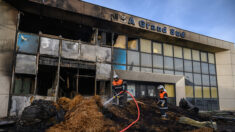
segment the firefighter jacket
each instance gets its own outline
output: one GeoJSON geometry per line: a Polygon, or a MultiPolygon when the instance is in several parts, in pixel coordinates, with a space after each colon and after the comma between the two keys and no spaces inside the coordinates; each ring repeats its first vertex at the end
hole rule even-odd
{"type": "Polygon", "coordinates": [[[167,99],[168,97],[167,92],[163,91],[162,90],[159,94],[159,101],[158,106],[159,104],[160,109],[168,109],[167,103],[167,99]]]}
{"type": "Polygon", "coordinates": [[[123,90],[123,80],[119,79],[118,81],[113,80],[112,85],[112,87],[116,90],[123,90]]]}

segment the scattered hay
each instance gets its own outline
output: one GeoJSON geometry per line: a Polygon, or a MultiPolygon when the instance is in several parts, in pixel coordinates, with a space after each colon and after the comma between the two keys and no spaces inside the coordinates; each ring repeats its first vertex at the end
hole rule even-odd
{"type": "Polygon", "coordinates": [[[99,132],[103,131],[104,122],[104,118],[102,113],[101,113],[99,108],[97,104],[98,98],[99,97],[95,97],[88,99],[86,99],[81,96],[77,95],[73,100],[69,101],[69,100],[64,98],[59,100],[61,100],[61,102],[65,102],[68,101],[68,103],[66,106],[65,104],[62,106],[68,110],[65,116],[65,121],[53,126],[46,131],[50,132],[54,132],[71,131],[85,131],[92,132],[94,131],[99,132]]]}

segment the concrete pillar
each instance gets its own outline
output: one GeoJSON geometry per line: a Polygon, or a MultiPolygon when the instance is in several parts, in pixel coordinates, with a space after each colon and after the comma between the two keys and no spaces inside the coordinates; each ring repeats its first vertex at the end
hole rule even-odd
{"type": "Polygon", "coordinates": [[[9,94],[11,79],[13,54],[15,39],[16,28],[17,18],[18,11],[14,8],[2,0],[0,0],[0,47],[0,98],[1,102],[0,107],[0,119],[1,117],[5,117],[7,116],[8,106],[9,94]]]}
{"type": "Polygon", "coordinates": [[[185,98],[186,98],[185,89],[185,78],[183,77],[178,81],[177,81],[175,85],[176,89],[176,105],[179,106],[180,99],[185,98]]]}
{"type": "Polygon", "coordinates": [[[235,82],[234,84],[235,78],[234,80],[235,73],[234,75],[235,68],[234,64],[235,64],[234,60],[235,58],[234,54],[235,54],[234,48],[233,48],[230,50],[221,52],[217,52],[216,55],[216,61],[218,86],[218,92],[219,98],[220,110],[235,110],[235,82]]]}

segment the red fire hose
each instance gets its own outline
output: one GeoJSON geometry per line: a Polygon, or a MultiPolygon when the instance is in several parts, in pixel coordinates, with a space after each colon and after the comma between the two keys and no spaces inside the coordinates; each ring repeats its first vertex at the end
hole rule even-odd
{"type": "MultiPolygon", "coordinates": [[[[138,116],[136,120],[132,122],[132,123],[122,130],[119,132],[124,132],[128,129],[138,121],[140,116],[140,112],[138,104],[135,99],[134,97],[130,92],[126,91],[125,92],[126,92],[131,96],[135,103],[138,111],[138,116]]],[[[120,94],[125,93],[123,92],[125,91],[121,91],[120,94]]]]}

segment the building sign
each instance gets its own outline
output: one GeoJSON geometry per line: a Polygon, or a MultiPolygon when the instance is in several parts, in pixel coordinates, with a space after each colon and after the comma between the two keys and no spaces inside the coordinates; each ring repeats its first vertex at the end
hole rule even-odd
{"type": "MultiPolygon", "coordinates": [[[[170,35],[172,35],[178,37],[185,38],[185,32],[180,32],[172,28],[171,29],[167,29],[167,27],[163,27],[157,26],[153,24],[150,24],[143,20],[139,20],[137,23],[133,17],[131,17],[127,18],[126,16],[122,15],[120,17],[121,22],[127,23],[127,24],[140,27],[141,28],[149,30],[163,33],[168,33],[169,31],[170,35]]],[[[114,20],[118,21],[118,16],[120,15],[116,14],[112,14],[111,17],[112,20],[114,20]]]]}

